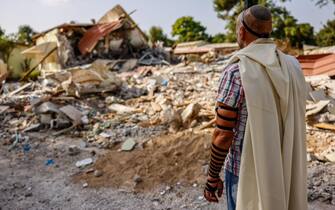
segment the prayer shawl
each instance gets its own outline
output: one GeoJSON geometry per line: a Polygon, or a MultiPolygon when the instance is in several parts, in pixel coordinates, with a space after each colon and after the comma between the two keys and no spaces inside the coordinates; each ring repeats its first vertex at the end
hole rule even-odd
{"type": "Polygon", "coordinates": [[[298,61],[293,57],[282,53],[270,39],[258,39],[243,49],[239,51],[230,59],[229,63],[239,62],[241,78],[246,98],[248,118],[245,134],[241,161],[237,199],[237,210],[307,210],[307,194],[306,173],[307,169],[306,158],[305,111],[306,89],[304,77],[298,61]]]}

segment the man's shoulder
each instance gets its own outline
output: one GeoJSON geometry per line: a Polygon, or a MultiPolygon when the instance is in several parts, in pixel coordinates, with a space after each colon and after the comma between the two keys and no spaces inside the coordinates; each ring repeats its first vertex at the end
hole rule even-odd
{"type": "Polygon", "coordinates": [[[224,72],[238,72],[239,70],[239,64],[236,62],[228,65],[224,68],[224,72]]]}
{"type": "Polygon", "coordinates": [[[233,79],[239,79],[240,77],[239,64],[237,63],[233,63],[228,65],[224,68],[223,73],[223,75],[226,76],[231,77],[233,79]]]}

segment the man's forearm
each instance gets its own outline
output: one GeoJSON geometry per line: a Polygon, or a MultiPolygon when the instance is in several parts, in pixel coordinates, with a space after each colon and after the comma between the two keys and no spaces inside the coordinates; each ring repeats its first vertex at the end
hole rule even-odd
{"type": "Polygon", "coordinates": [[[233,135],[229,133],[221,132],[223,131],[216,130],[214,133],[211,148],[211,155],[209,167],[208,175],[213,178],[219,178],[219,174],[221,170],[228,152],[233,140],[233,135]]]}
{"type": "Polygon", "coordinates": [[[218,178],[228,152],[233,140],[234,134],[234,129],[236,124],[237,116],[237,110],[223,105],[219,104],[216,109],[216,127],[214,131],[211,149],[211,156],[208,173],[208,176],[212,178],[218,178]]]}

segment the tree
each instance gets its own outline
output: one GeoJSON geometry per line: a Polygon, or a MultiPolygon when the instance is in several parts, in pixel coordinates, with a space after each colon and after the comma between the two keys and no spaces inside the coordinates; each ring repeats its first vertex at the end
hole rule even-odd
{"type": "Polygon", "coordinates": [[[156,26],[152,26],[149,31],[149,38],[152,43],[154,43],[158,41],[162,41],[163,42],[165,46],[172,46],[173,42],[173,41],[168,38],[166,34],[164,34],[163,29],[160,27],[156,26]]]}
{"type": "Polygon", "coordinates": [[[5,62],[6,63],[12,50],[14,46],[14,42],[9,38],[11,37],[6,36],[5,31],[5,30],[0,27],[0,58],[4,60],[5,62]]]}
{"type": "Polygon", "coordinates": [[[317,33],[316,37],[316,41],[319,46],[330,46],[335,45],[335,19],[333,20],[329,20],[325,26],[317,33]]]}
{"type": "MultiPolygon", "coordinates": [[[[262,4],[266,6],[271,9],[273,20],[273,28],[272,37],[279,39],[284,39],[289,41],[293,46],[301,48],[303,44],[314,44],[314,30],[312,26],[308,24],[298,24],[296,19],[292,16],[288,10],[284,7],[277,6],[272,0],[267,1],[261,0],[256,1],[257,3],[262,4]]],[[[214,7],[218,14],[218,17],[228,21],[228,24],[226,25],[227,33],[226,41],[231,42],[236,41],[236,20],[238,15],[243,11],[244,7],[243,1],[235,0],[214,0],[214,7]]],[[[280,0],[281,2],[285,2],[287,0],[280,0]]]]}
{"type": "Polygon", "coordinates": [[[273,29],[272,36],[277,39],[288,40],[293,47],[302,48],[303,44],[315,44],[314,28],[308,23],[298,24],[297,21],[290,13],[285,7],[278,7],[273,3],[267,4],[271,9],[272,14],[273,18],[273,29]]]}
{"type": "Polygon", "coordinates": [[[5,34],[5,30],[0,27],[0,37],[4,36],[5,34]]]}
{"type": "Polygon", "coordinates": [[[28,44],[32,44],[33,40],[32,42],[32,36],[37,33],[28,25],[21,25],[23,26],[19,26],[16,39],[18,42],[22,42],[28,44]]]}
{"type": "Polygon", "coordinates": [[[205,27],[199,22],[194,20],[193,17],[187,16],[180,18],[176,20],[172,27],[172,35],[178,37],[178,42],[187,42],[192,41],[203,40],[207,41],[208,39],[208,35],[206,32],[206,27],[205,27]]]}
{"type": "Polygon", "coordinates": [[[225,42],[226,38],[226,35],[222,33],[219,33],[209,38],[209,41],[212,43],[221,43],[225,42]]]}

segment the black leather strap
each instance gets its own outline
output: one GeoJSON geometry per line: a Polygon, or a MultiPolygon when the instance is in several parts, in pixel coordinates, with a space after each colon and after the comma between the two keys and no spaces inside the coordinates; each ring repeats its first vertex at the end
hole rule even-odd
{"type": "Polygon", "coordinates": [[[231,122],[235,122],[237,120],[236,116],[235,118],[232,118],[220,115],[218,111],[219,107],[216,107],[215,111],[216,111],[217,116],[223,120],[231,122]]]}

